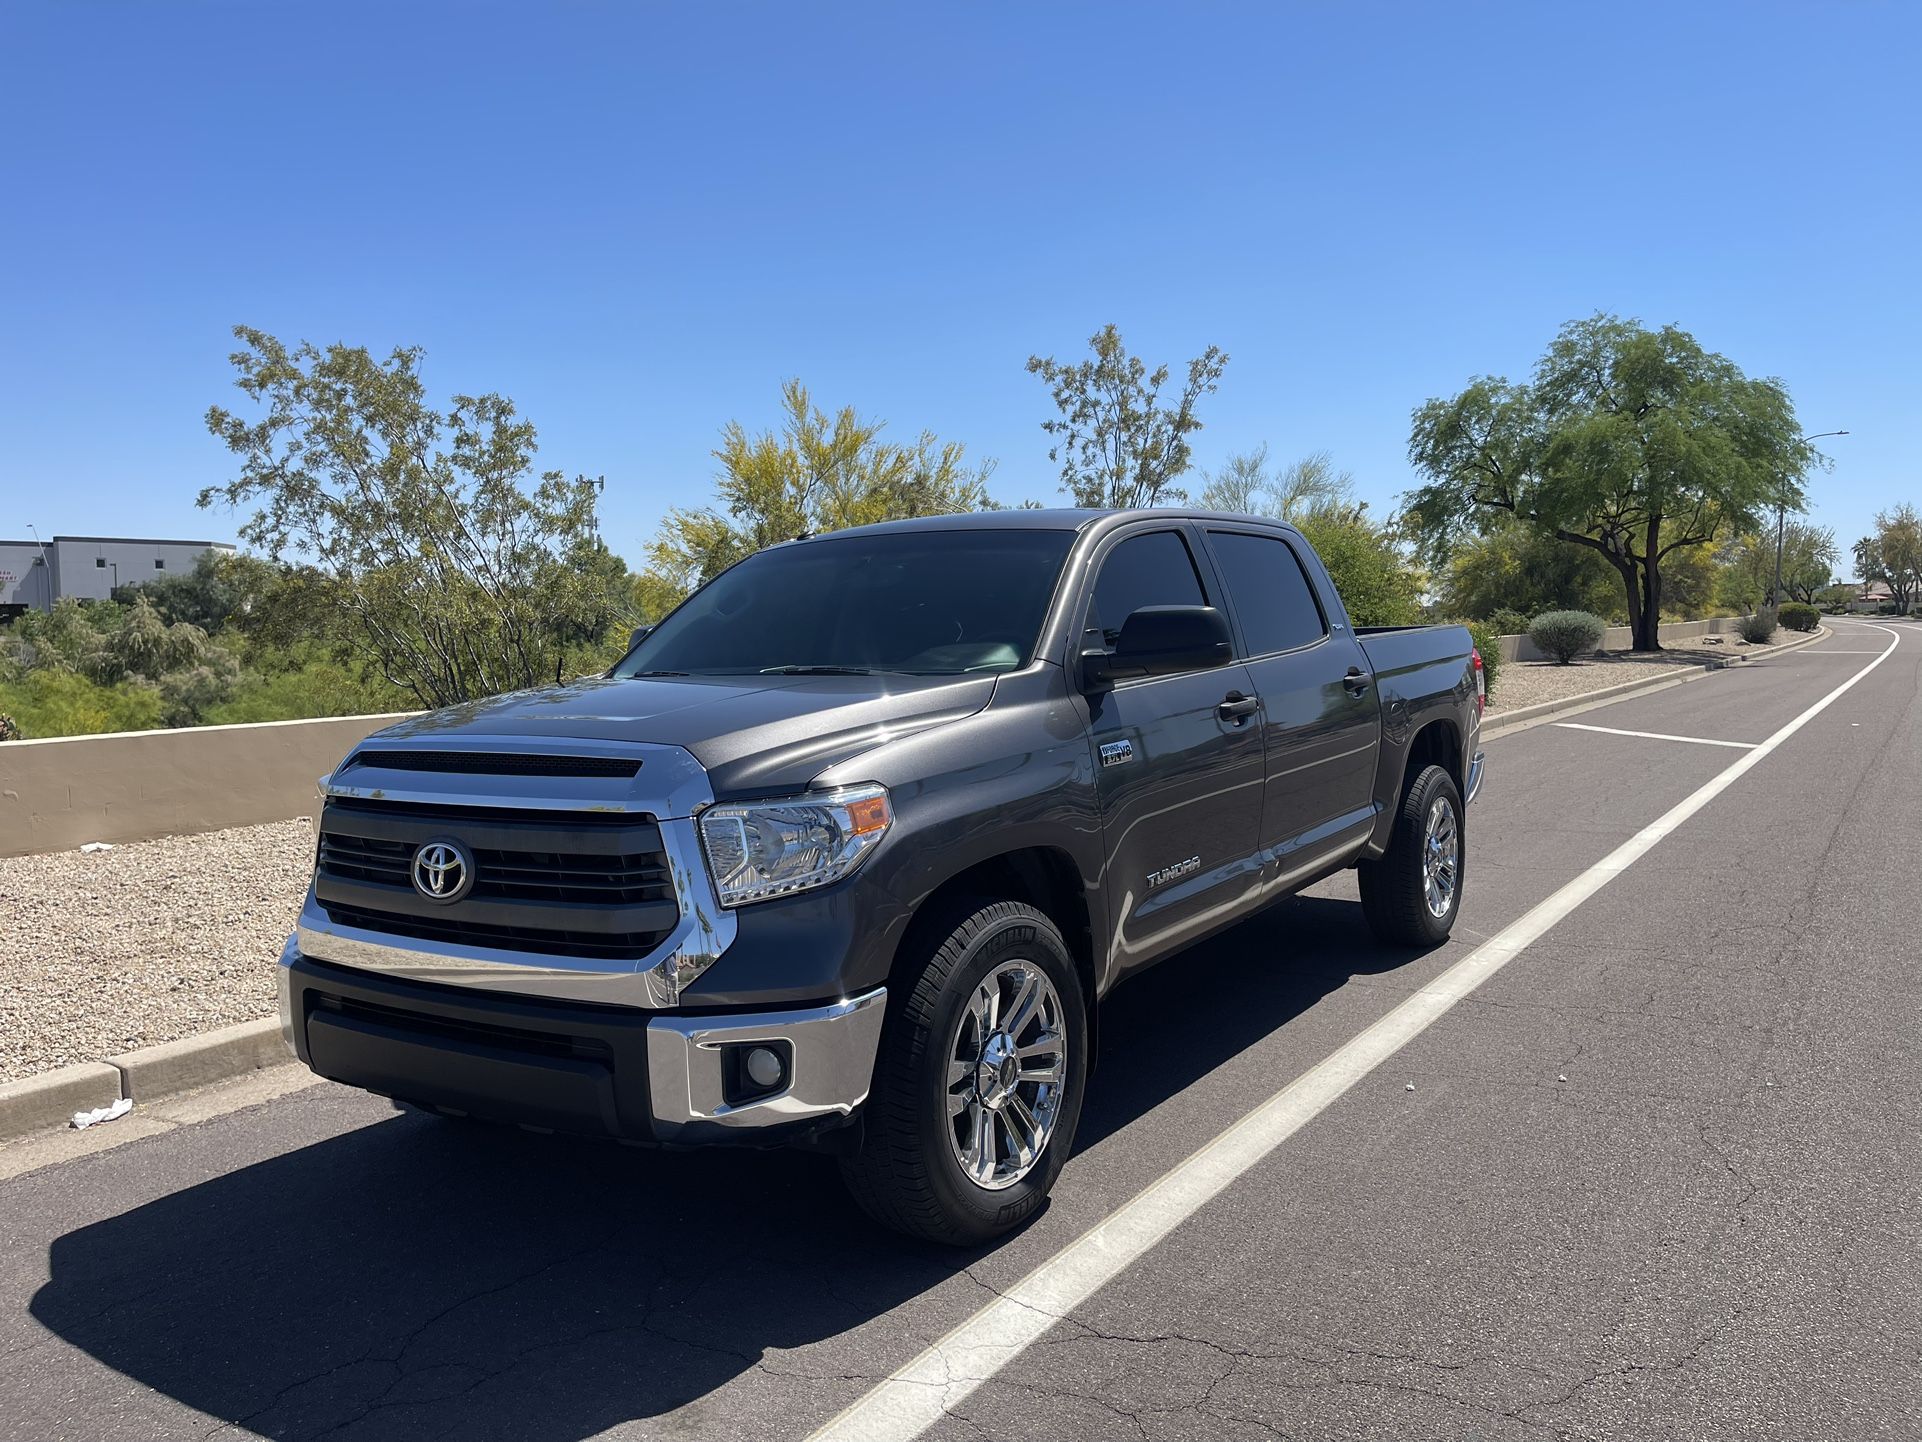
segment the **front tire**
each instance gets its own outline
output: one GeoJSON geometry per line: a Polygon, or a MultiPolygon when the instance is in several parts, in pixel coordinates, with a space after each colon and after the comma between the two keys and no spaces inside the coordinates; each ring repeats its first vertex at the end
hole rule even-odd
{"type": "Polygon", "coordinates": [[[1465,856],[1464,807],[1454,780],[1442,767],[1430,765],[1422,770],[1404,793],[1388,849],[1380,859],[1361,863],[1358,868],[1361,901],[1367,922],[1377,938],[1387,944],[1432,947],[1446,940],[1459,912],[1465,856]]]}
{"type": "Polygon", "coordinates": [[[843,1175],[856,1200],[878,1222],[911,1235],[960,1247],[985,1241],[1019,1226],[1042,1205],[1071,1149],[1083,1098],[1088,1059],[1087,999],[1066,944],[1050,917],[1023,902],[966,903],[934,928],[939,938],[895,980],[903,1000],[891,1008],[882,1039],[859,1152],[842,1162],[843,1175]]]}

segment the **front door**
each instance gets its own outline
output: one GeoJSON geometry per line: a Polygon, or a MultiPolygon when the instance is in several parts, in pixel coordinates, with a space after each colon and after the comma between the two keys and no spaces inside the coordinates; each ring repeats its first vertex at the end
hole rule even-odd
{"type": "MultiPolygon", "coordinates": [[[[1263,783],[1263,746],[1255,686],[1245,666],[1235,665],[1127,681],[1087,697],[1107,856],[1112,948],[1117,974],[1147,963],[1205,934],[1255,896],[1260,880],[1259,838],[1263,783]]],[[[1124,531],[1098,558],[1082,644],[1113,647],[1126,616],[1144,606],[1222,604],[1207,593],[1183,528],[1165,527],[1124,531]]]]}

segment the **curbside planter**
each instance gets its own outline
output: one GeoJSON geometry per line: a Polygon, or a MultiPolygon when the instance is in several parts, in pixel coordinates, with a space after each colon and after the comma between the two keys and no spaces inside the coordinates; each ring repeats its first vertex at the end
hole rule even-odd
{"type": "Polygon", "coordinates": [[[109,1105],[121,1097],[121,1074],[114,1066],[99,1062],[77,1064],[0,1084],[0,1140],[67,1124],[74,1113],[109,1105]]]}
{"type": "Polygon", "coordinates": [[[108,1066],[115,1070],[125,1095],[141,1103],[291,1060],[277,1017],[237,1024],[204,1034],[146,1048],[108,1059],[108,1066]]]}
{"type": "Polygon", "coordinates": [[[1500,713],[1484,720],[1480,735],[1485,739],[1491,739],[1548,716],[1605,704],[1641,693],[1693,681],[1718,671],[1742,666],[1771,654],[1778,654],[1834,635],[1826,626],[1786,642],[1770,643],[1761,655],[1734,655],[1615,685],[1500,713]]]}

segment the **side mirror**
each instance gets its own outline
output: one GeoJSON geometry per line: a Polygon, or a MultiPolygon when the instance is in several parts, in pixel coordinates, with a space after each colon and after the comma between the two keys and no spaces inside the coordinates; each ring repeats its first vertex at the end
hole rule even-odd
{"type": "Polygon", "coordinates": [[[1230,663],[1234,650],[1226,619],[1217,609],[1205,606],[1156,606],[1141,608],[1131,613],[1123,624],[1113,653],[1093,649],[1083,655],[1084,685],[1096,690],[1117,680],[1210,669],[1230,663]]]}
{"type": "Polygon", "coordinates": [[[634,649],[655,628],[651,625],[644,625],[633,630],[630,635],[629,642],[629,650],[634,649]]]}

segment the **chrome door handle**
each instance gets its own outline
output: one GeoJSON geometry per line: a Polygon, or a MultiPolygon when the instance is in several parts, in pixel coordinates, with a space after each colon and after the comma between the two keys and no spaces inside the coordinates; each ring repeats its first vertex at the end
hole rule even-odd
{"type": "Polygon", "coordinates": [[[1259,697],[1249,697],[1237,690],[1230,692],[1218,706],[1218,713],[1222,719],[1238,722],[1258,711],[1260,704],[1259,697]]]}

